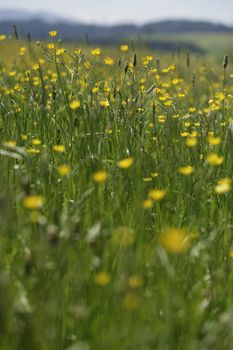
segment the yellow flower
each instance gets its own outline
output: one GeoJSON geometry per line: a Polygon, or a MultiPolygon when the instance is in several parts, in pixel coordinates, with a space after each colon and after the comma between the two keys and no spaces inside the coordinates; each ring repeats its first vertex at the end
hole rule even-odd
{"type": "Polygon", "coordinates": [[[107,135],[111,135],[112,133],[112,129],[111,128],[107,128],[105,131],[105,132],[107,135]]]}
{"type": "Polygon", "coordinates": [[[218,155],[219,154],[213,153],[209,153],[211,154],[208,154],[206,159],[208,164],[216,166],[221,165],[223,163],[224,159],[223,157],[218,155]]]}
{"type": "Polygon", "coordinates": [[[195,147],[197,144],[197,138],[193,137],[188,137],[186,140],[186,146],[189,147],[195,147]]]}
{"type": "Polygon", "coordinates": [[[70,108],[74,110],[80,107],[81,103],[80,105],[80,101],[76,100],[73,100],[70,104],[70,108]]]}
{"type": "Polygon", "coordinates": [[[169,228],[166,230],[160,235],[159,240],[161,244],[167,252],[172,253],[180,253],[186,250],[190,245],[190,237],[185,229],[179,228],[169,228]]]}
{"type": "Polygon", "coordinates": [[[66,50],[63,48],[58,48],[60,49],[56,49],[56,55],[58,56],[63,54],[63,52],[64,54],[66,50]]]}
{"type": "Polygon", "coordinates": [[[95,280],[96,284],[100,286],[107,286],[105,285],[109,284],[110,280],[111,279],[109,274],[108,273],[103,271],[96,275],[95,280]]]}
{"type": "Polygon", "coordinates": [[[19,53],[22,57],[26,52],[27,48],[26,50],[26,47],[20,47],[19,52],[19,53]]]}
{"type": "Polygon", "coordinates": [[[164,123],[166,120],[166,116],[162,115],[159,115],[158,118],[158,122],[160,123],[164,123]]]}
{"type": "Polygon", "coordinates": [[[4,41],[6,39],[6,35],[0,34],[0,41],[4,41]]]}
{"type": "Polygon", "coordinates": [[[180,98],[184,98],[185,97],[185,93],[178,93],[178,97],[180,98]]]}
{"type": "Polygon", "coordinates": [[[218,194],[223,194],[229,192],[231,189],[231,182],[232,182],[230,178],[222,178],[224,179],[220,179],[217,181],[217,185],[215,187],[215,192],[218,194]]]}
{"type": "Polygon", "coordinates": [[[37,139],[33,139],[32,142],[33,145],[40,145],[41,144],[41,140],[37,139]]]}
{"type": "Polygon", "coordinates": [[[99,87],[97,86],[96,86],[92,88],[92,92],[95,93],[97,93],[99,91],[99,87]]]}
{"type": "Polygon", "coordinates": [[[106,99],[105,100],[101,100],[100,102],[100,106],[105,107],[109,107],[110,105],[109,101],[106,99]]]}
{"type": "Polygon", "coordinates": [[[150,62],[155,58],[151,55],[147,55],[149,56],[146,56],[146,59],[150,62]]]}
{"type": "Polygon", "coordinates": [[[93,174],[93,178],[95,182],[100,183],[104,182],[106,181],[108,177],[108,173],[107,172],[102,170],[103,171],[98,171],[93,174]]]}
{"type": "Polygon", "coordinates": [[[56,37],[57,35],[57,31],[50,31],[49,33],[50,37],[56,37]]]}
{"type": "Polygon", "coordinates": [[[9,74],[10,77],[15,77],[16,75],[16,71],[10,71],[9,74]]]}
{"type": "Polygon", "coordinates": [[[55,46],[54,43],[48,43],[47,46],[48,49],[54,49],[55,46]]]}
{"type": "Polygon", "coordinates": [[[223,92],[216,92],[215,96],[217,100],[222,101],[225,99],[225,96],[223,92]]]}
{"type": "Polygon", "coordinates": [[[30,148],[26,149],[27,153],[34,154],[39,154],[40,152],[40,150],[35,148],[30,148]]]}
{"type": "Polygon", "coordinates": [[[127,157],[129,158],[125,158],[117,162],[117,165],[119,168],[126,169],[132,166],[134,162],[134,158],[132,157],[127,157]]]}
{"type": "Polygon", "coordinates": [[[132,311],[138,308],[139,304],[139,297],[134,293],[128,293],[124,298],[122,303],[124,308],[129,311],[132,311]]]}
{"type": "Polygon", "coordinates": [[[114,60],[110,57],[106,57],[104,60],[104,63],[107,65],[113,65],[114,64],[114,60]]]}
{"type": "Polygon", "coordinates": [[[5,146],[11,148],[12,147],[16,147],[16,141],[10,140],[11,141],[7,141],[2,144],[5,146]]]}
{"type": "Polygon", "coordinates": [[[70,166],[66,164],[64,164],[59,166],[58,166],[57,170],[60,176],[66,176],[70,174],[71,170],[70,166]]]}
{"type": "Polygon", "coordinates": [[[37,63],[32,66],[33,70],[39,70],[39,68],[40,68],[38,63],[37,63]]]}
{"type": "Polygon", "coordinates": [[[208,135],[208,141],[209,145],[214,145],[212,146],[219,145],[221,143],[221,139],[219,137],[215,137],[212,135],[208,135]]]}
{"type": "Polygon", "coordinates": [[[189,112],[193,113],[196,112],[196,108],[194,107],[190,107],[189,110],[189,112]]]}
{"type": "Polygon", "coordinates": [[[149,194],[148,194],[151,199],[154,200],[158,201],[163,199],[166,195],[166,191],[164,190],[159,190],[153,189],[149,191],[149,194]]]}
{"type": "Polygon", "coordinates": [[[20,136],[23,141],[26,141],[28,138],[29,137],[25,134],[21,134],[20,136]]]}
{"type": "Polygon", "coordinates": [[[182,132],[180,133],[181,137],[186,137],[190,135],[189,132],[183,131],[185,132],[182,132]]]}
{"type": "Polygon", "coordinates": [[[178,168],[178,172],[183,175],[186,175],[187,176],[193,173],[194,170],[192,166],[186,166],[178,168]]]}
{"type": "Polygon", "coordinates": [[[168,69],[170,71],[174,71],[176,67],[175,64],[173,64],[169,66],[168,69]]]}
{"type": "Polygon", "coordinates": [[[152,173],[151,172],[151,176],[154,178],[159,176],[159,173],[154,173],[156,172],[152,173]]]}
{"type": "Polygon", "coordinates": [[[29,216],[31,222],[36,223],[38,222],[41,215],[42,214],[38,211],[35,210],[31,211],[31,212],[29,216]]]}
{"type": "Polygon", "coordinates": [[[142,181],[147,182],[151,182],[152,181],[152,177],[146,177],[142,179],[144,180],[142,181]]]}
{"type": "Polygon", "coordinates": [[[63,145],[54,145],[53,148],[54,151],[60,153],[66,152],[65,151],[65,146],[63,145]]]}
{"type": "Polygon", "coordinates": [[[153,201],[152,200],[148,198],[148,199],[145,200],[142,204],[142,205],[144,209],[148,209],[152,208],[153,204],[153,201]]]}
{"type": "Polygon", "coordinates": [[[82,53],[82,50],[77,48],[74,50],[74,52],[77,56],[78,55],[82,53]]]}
{"type": "Polygon", "coordinates": [[[23,56],[26,52],[27,51],[26,47],[22,46],[21,48],[20,46],[19,52],[20,56],[23,56]]]}
{"type": "Polygon", "coordinates": [[[128,45],[121,45],[120,47],[120,51],[124,52],[128,52],[128,48],[129,50],[128,45]]]}
{"type": "Polygon", "coordinates": [[[37,209],[42,207],[44,202],[44,200],[43,196],[39,195],[28,195],[30,196],[26,196],[23,201],[23,206],[28,209],[37,209]]]}
{"type": "Polygon", "coordinates": [[[230,250],[228,254],[230,258],[232,258],[233,260],[233,250],[230,250]]]}
{"type": "Polygon", "coordinates": [[[101,51],[102,52],[100,48],[96,48],[92,50],[91,51],[91,55],[96,56],[97,56],[101,55],[101,51]]]}
{"type": "Polygon", "coordinates": [[[112,239],[115,244],[121,247],[126,247],[132,245],[134,242],[134,231],[132,228],[128,227],[120,226],[113,231],[112,239]]]}
{"type": "Polygon", "coordinates": [[[128,282],[130,287],[133,289],[137,289],[141,287],[142,283],[142,279],[138,276],[136,275],[134,275],[130,277],[128,282]]]}

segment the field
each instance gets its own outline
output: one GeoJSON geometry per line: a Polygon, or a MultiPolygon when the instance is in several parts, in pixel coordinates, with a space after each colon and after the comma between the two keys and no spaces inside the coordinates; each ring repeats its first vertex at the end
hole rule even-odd
{"type": "Polygon", "coordinates": [[[152,41],[161,42],[169,42],[180,43],[180,44],[184,43],[188,43],[195,44],[199,48],[210,54],[215,56],[218,61],[221,61],[223,56],[226,54],[232,55],[233,51],[233,37],[232,33],[215,33],[209,32],[211,33],[205,32],[192,32],[188,33],[175,33],[165,34],[146,34],[141,36],[140,38],[142,41],[145,40],[148,42],[152,41]]]}
{"type": "Polygon", "coordinates": [[[120,350],[231,349],[233,340],[233,194],[232,189],[233,167],[233,69],[230,56],[221,64],[215,55],[178,55],[155,52],[135,52],[123,42],[121,47],[110,49],[65,47],[59,39],[62,33],[48,32],[48,42],[24,42],[0,35],[0,129],[1,133],[0,166],[0,350],[43,350],[120,350]]]}

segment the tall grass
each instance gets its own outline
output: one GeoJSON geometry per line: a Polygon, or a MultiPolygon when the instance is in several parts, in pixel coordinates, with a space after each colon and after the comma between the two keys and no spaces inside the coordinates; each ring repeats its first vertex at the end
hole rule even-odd
{"type": "Polygon", "coordinates": [[[167,54],[153,55],[141,52],[134,52],[126,46],[106,52],[93,48],[65,49],[55,33],[51,33],[50,43],[27,43],[9,38],[0,42],[0,118],[1,138],[0,161],[0,223],[0,349],[73,349],[74,350],[123,349],[228,349],[232,348],[233,300],[232,192],[231,188],[233,160],[232,135],[232,108],[233,96],[231,59],[224,67],[216,63],[214,57],[192,57],[181,53],[179,57],[167,54]]]}

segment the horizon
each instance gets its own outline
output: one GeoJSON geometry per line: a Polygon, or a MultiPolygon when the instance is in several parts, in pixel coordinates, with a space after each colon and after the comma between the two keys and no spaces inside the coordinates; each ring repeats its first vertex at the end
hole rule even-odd
{"type": "Polygon", "coordinates": [[[55,22],[61,21],[68,22],[76,24],[78,23],[86,25],[106,26],[107,27],[121,25],[134,25],[139,27],[148,24],[152,23],[156,23],[170,21],[181,21],[207,23],[218,25],[224,25],[228,27],[233,27],[233,21],[230,23],[222,21],[217,20],[213,20],[206,18],[201,19],[196,17],[184,18],[186,17],[172,17],[154,18],[140,22],[129,20],[122,21],[118,20],[112,22],[108,22],[104,24],[98,21],[87,20],[83,19],[78,19],[67,17],[63,17],[55,12],[47,12],[42,10],[38,11],[30,11],[21,9],[13,8],[3,8],[2,10],[0,6],[0,14],[6,12],[18,12],[24,14],[29,14],[30,18],[35,16],[36,19],[37,15],[39,19],[43,20],[42,15],[46,15],[45,23],[51,21],[51,26],[55,22]]]}
{"type": "MultiPolygon", "coordinates": [[[[218,25],[224,25],[228,27],[233,27],[233,22],[229,23],[207,19],[192,18],[176,17],[178,18],[170,17],[158,18],[146,20],[144,22],[126,21],[128,20],[123,21],[109,22],[105,24],[101,23],[97,21],[90,21],[66,17],[62,17],[61,15],[54,13],[47,13],[43,11],[36,11],[20,10],[20,12],[30,15],[30,19],[35,16],[36,19],[37,15],[39,19],[43,20],[42,15],[46,15],[45,23],[49,18],[49,22],[51,19],[51,24],[53,24],[53,20],[57,21],[61,21],[68,22],[76,24],[78,23],[88,25],[105,26],[103,27],[122,25],[134,25],[139,27],[147,24],[171,21],[181,21],[207,23],[218,25]]],[[[18,9],[9,9],[5,10],[0,8],[0,14],[6,11],[13,12],[18,12],[18,9]]]]}
{"type": "Polygon", "coordinates": [[[32,3],[28,0],[21,0],[20,3],[16,0],[2,0],[0,6],[0,11],[23,11],[33,15],[42,14],[68,21],[79,22],[89,24],[116,25],[119,24],[128,24],[143,25],[144,23],[171,20],[206,21],[213,23],[229,25],[233,25],[233,2],[230,0],[206,0],[204,4],[202,0],[198,0],[187,3],[185,0],[176,0],[174,5],[174,0],[168,0],[163,4],[156,0],[145,0],[143,5],[138,1],[129,0],[126,2],[123,0],[114,1],[108,0],[102,0],[101,3],[97,3],[93,0],[90,0],[85,3],[73,0],[51,0],[48,2],[41,0],[40,3],[32,3]],[[202,11],[198,10],[202,7],[202,11]]]}

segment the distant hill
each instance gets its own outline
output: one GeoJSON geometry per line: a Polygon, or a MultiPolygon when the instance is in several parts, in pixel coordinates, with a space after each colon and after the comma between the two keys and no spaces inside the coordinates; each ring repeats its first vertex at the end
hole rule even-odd
{"type": "MultiPolygon", "coordinates": [[[[144,34],[157,34],[202,32],[221,33],[233,33],[233,28],[222,24],[215,24],[207,22],[180,20],[170,20],[151,23],[140,26],[132,24],[115,25],[109,26],[91,25],[69,21],[52,15],[40,13],[36,14],[22,11],[0,11],[0,33],[9,35],[8,34],[12,33],[12,26],[16,24],[19,34],[24,37],[30,32],[32,39],[39,39],[43,40],[48,39],[48,32],[53,29],[58,30],[60,37],[65,41],[71,41],[82,42],[87,41],[91,44],[115,44],[131,38],[137,38],[140,42],[140,36],[144,36],[144,34]]],[[[143,44],[148,45],[152,48],[168,50],[174,48],[174,43],[152,42],[147,43],[144,38],[143,44]]],[[[199,47],[194,44],[186,43],[182,45],[191,50],[198,51],[202,51],[199,47]]]]}
{"type": "Polygon", "coordinates": [[[221,24],[217,24],[208,22],[200,21],[175,20],[170,20],[168,21],[162,21],[154,23],[150,23],[143,26],[142,29],[144,33],[155,33],[159,34],[176,33],[182,33],[199,32],[226,33],[233,33],[233,27],[231,27],[221,24]]]}
{"type": "Polygon", "coordinates": [[[10,21],[8,22],[17,21],[25,21],[33,19],[37,19],[42,20],[48,23],[52,23],[56,22],[63,21],[63,18],[60,16],[45,12],[36,12],[36,13],[28,11],[14,9],[16,10],[0,10],[0,22],[5,21],[10,21]]]}

